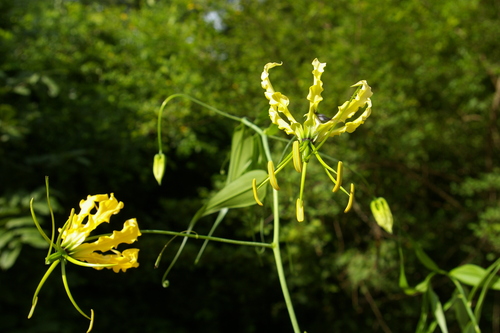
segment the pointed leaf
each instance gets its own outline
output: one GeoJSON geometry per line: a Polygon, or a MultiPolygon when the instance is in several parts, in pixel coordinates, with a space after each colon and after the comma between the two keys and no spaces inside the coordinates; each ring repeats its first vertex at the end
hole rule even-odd
{"type": "MultiPolygon", "coordinates": [[[[479,266],[471,264],[467,264],[458,267],[450,271],[449,274],[454,277],[461,282],[468,285],[473,286],[478,286],[483,280],[487,273],[485,269],[479,266]]],[[[494,277],[494,281],[489,288],[496,290],[500,290],[500,280],[498,277],[494,277]]]]}
{"type": "Polygon", "coordinates": [[[251,164],[254,151],[254,141],[253,137],[248,135],[249,131],[246,126],[240,124],[235,130],[233,135],[231,149],[230,162],[228,172],[227,184],[235,180],[248,170],[251,164]]]}
{"type": "Polygon", "coordinates": [[[442,273],[443,272],[431,258],[425,253],[421,247],[417,244],[415,247],[415,251],[417,256],[419,260],[424,266],[433,271],[442,273]]]}
{"type": "Polygon", "coordinates": [[[448,333],[448,331],[445,317],[442,305],[438,297],[432,289],[432,287],[429,287],[428,291],[429,295],[429,300],[431,307],[433,313],[438,324],[440,328],[443,333],[448,333]]]}
{"type": "MultiPolygon", "coordinates": [[[[233,208],[244,207],[256,204],[253,194],[252,187],[252,181],[255,177],[258,183],[263,181],[267,176],[267,172],[263,170],[253,170],[246,173],[227,185],[207,202],[205,211],[204,211],[203,216],[205,216],[218,211],[224,208],[233,208]]],[[[264,198],[266,192],[263,186],[258,192],[259,198],[264,198]]]]}
{"type": "Polygon", "coordinates": [[[13,265],[18,257],[22,247],[21,243],[17,241],[13,242],[11,242],[8,249],[6,248],[3,249],[0,255],[0,268],[4,270],[6,270],[13,266],[13,265]]]}

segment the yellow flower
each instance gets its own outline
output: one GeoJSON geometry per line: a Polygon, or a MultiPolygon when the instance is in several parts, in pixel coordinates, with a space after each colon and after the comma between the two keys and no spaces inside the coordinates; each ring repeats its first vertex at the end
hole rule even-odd
{"type": "Polygon", "coordinates": [[[288,109],[289,101],[288,97],[274,90],[269,78],[269,70],[274,67],[283,65],[278,63],[269,63],[264,66],[264,70],[261,76],[262,86],[265,90],[265,95],[268,100],[270,105],[269,114],[271,121],[288,134],[292,134],[296,135],[299,141],[308,140],[319,143],[323,141],[329,136],[339,135],[345,132],[352,133],[370,116],[372,104],[370,98],[372,95],[371,89],[365,80],[360,81],[351,87],[359,87],[352,98],[340,106],[336,115],[331,119],[317,112],[319,103],[324,99],[321,95],[323,91],[323,83],[320,78],[327,63],[320,63],[318,59],[314,59],[312,63],[314,69],[312,72],[314,79],[313,85],[309,89],[309,93],[307,97],[310,103],[309,110],[305,115],[306,119],[303,125],[297,122],[288,109]],[[356,120],[349,122],[345,122],[354,116],[360,109],[364,109],[362,113],[356,120]],[[337,127],[341,122],[345,125],[337,127]],[[286,121],[282,116],[286,117],[286,121]]]}
{"type": "MultiPolygon", "coordinates": [[[[128,249],[121,252],[116,249],[118,245],[124,243],[132,244],[141,234],[135,218],[127,220],[120,231],[115,231],[110,235],[90,236],[91,232],[104,222],[109,223],[111,215],[117,214],[123,207],[123,202],[119,202],[113,195],[102,194],[90,196],[80,202],[80,212],[76,215],[73,209],[68,220],[59,231],[59,236],[54,243],[54,231],[50,239],[41,228],[35,216],[31,201],[31,210],[34,221],[39,231],[50,246],[46,262],[51,265],[40,282],[35,292],[32,303],[29,319],[32,315],[38,300],[38,295],[45,281],[59,263],[61,264],[63,284],[69,298],[77,311],[90,320],[90,326],[88,332],[92,329],[94,313],[92,309],[90,316],[86,314],[78,307],[71,294],[67,281],[65,268],[67,261],[81,266],[92,267],[99,270],[104,268],[113,269],[114,272],[125,271],[129,268],[140,266],[137,260],[139,249],[134,248],[128,249]],[[84,242],[91,240],[98,238],[93,242],[84,242]]],[[[54,219],[52,222],[54,230],[54,219]]],[[[50,199],[48,201],[50,209],[50,199]]]]}
{"type": "Polygon", "coordinates": [[[110,216],[119,212],[123,207],[123,202],[118,202],[112,193],[108,199],[108,195],[100,195],[88,196],[87,200],[80,201],[80,213],[71,217],[61,235],[62,242],[61,247],[66,252],[68,256],[74,259],[92,264],[98,264],[98,266],[93,266],[96,269],[109,268],[116,272],[130,268],[139,266],[137,259],[139,249],[127,249],[121,253],[115,249],[119,244],[124,243],[130,244],[136,241],[137,237],[141,235],[135,218],[126,221],[122,230],[118,231],[115,230],[111,236],[102,236],[92,243],[83,243],[92,231],[103,222],[109,223],[110,216]],[[90,213],[96,206],[96,202],[99,205],[95,214],[90,213]],[[113,254],[101,254],[110,250],[113,254]],[[107,266],[99,266],[104,264],[107,266]]]}
{"type": "MultiPolygon", "coordinates": [[[[370,87],[364,79],[353,85],[357,89],[350,99],[340,106],[336,115],[330,118],[318,112],[318,105],[322,101],[323,83],[320,78],[327,63],[321,63],[317,58],[312,62],[313,68],[313,84],[309,89],[307,97],[309,101],[309,111],[303,116],[307,119],[302,124],[297,121],[288,109],[289,101],[288,97],[281,93],[274,90],[269,77],[269,69],[283,65],[279,63],[269,63],[265,65],[261,77],[261,84],[265,92],[265,96],[269,101],[269,114],[271,121],[288,134],[296,135],[297,141],[293,145],[293,150],[278,165],[275,170],[273,162],[269,162],[269,177],[259,185],[259,187],[269,181],[275,190],[279,190],[276,179],[275,174],[282,170],[286,164],[293,160],[295,170],[302,173],[299,197],[297,201],[297,220],[300,222],[304,220],[303,197],[305,178],[308,163],[311,156],[315,156],[324,168],[328,176],[334,184],[333,193],[340,189],[349,196],[349,201],[345,212],[349,211],[353,205],[354,187],[352,183],[349,193],[341,186],[342,182],[343,166],[340,160],[336,171],[323,160],[318,151],[328,137],[339,135],[346,132],[352,133],[370,116],[372,104],[370,98],[373,94],[370,87]],[[355,120],[347,121],[360,112],[355,120]]],[[[256,201],[261,204],[257,196],[257,187],[255,183],[253,187],[256,201]]]]}

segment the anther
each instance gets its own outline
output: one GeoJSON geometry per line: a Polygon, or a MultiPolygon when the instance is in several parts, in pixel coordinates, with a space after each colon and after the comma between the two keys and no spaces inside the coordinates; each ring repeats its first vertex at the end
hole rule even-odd
{"type": "Polygon", "coordinates": [[[345,210],[344,209],[344,213],[346,213],[350,211],[353,205],[354,199],[354,194],[355,190],[354,185],[352,182],[351,184],[349,198],[348,204],[345,210]]]}
{"type": "Polygon", "coordinates": [[[274,170],[274,165],[272,161],[269,161],[268,163],[268,167],[269,181],[271,185],[275,190],[279,190],[280,189],[278,184],[277,181],[274,170]]]}
{"type": "Polygon", "coordinates": [[[263,203],[259,200],[258,195],[256,183],[256,179],[254,178],[252,181],[252,186],[254,198],[257,204],[261,206],[263,206],[263,203]]]}
{"type": "Polygon", "coordinates": [[[294,141],[293,144],[293,156],[293,162],[295,170],[300,173],[302,172],[302,166],[300,154],[300,150],[299,143],[298,141],[294,141]]]}
{"type": "Polygon", "coordinates": [[[298,222],[300,222],[304,221],[304,212],[303,203],[302,199],[298,198],[296,202],[296,215],[298,222]]]}
{"type": "Polygon", "coordinates": [[[338,162],[337,175],[337,180],[332,192],[335,192],[339,190],[342,184],[343,169],[343,165],[342,161],[340,161],[338,162]]]}

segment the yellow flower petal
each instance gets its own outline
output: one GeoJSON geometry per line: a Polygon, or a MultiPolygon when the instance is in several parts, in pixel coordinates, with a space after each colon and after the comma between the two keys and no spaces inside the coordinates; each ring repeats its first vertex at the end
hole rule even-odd
{"type": "Polygon", "coordinates": [[[330,130],[329,136],[339,135],[346,132],[351,133],[353,132],[370,116],[372,103],[369,97],[373,95],[370,87],[365,80],[362,80],[351,87],[360,87],[351,100],[346,102],[340,107],[338,112],[332,119],[325,123],[318,125],[317,130],[317,140],[321,142],[330,130]],[[345,123],[344,125],[331,131],[332,126],[334,126],[345,121],[355,115],[360,110],[358,109],[366,107],[365,111],[354,121],[345,123]]]}
{"type": "Polygon", "coordinates": [[[100,270],[104,268],[112,269],[113,271],[117,273],[121,270],[124,272],[129,268],[135,268],[139,266],[138,259],[138,255],[139,249],[135,248],[130,248],[132,249],[127,249],[121,252],[114,250],[114,254],[102,254],[94,252],[82,260],[84,260],[90,263],[103,264],[114,264],[113,266],[101,267],[94,267],[95,269],[100,270]]]}
{"type": "Polygon", "coordinates": [[[314,79],[313,84],[310,88],[307,98],[310,102],[310,109],[309,114],[313,110],[313,114],[317,109],[318,104],[324,99],[321,95],[323,91],[323,83],[321,80],[321,76],[324,71],[324,67],[326,66],[326,63],[320,63],[316,57],[312,63],[314,68],[312,72],[314,79]]]}
{"type": "Polygon", "coordinates": [[[109,198],[107,194],[90,196],[80,202],[80,213],[77,215],[72,215],[72,219],[67,227],[63,231],[61,237],[63,241],[61,245],[64,248],[68,251],[70,251],[82,244],[92,231],[99,225],[104,222],[109,223],[110,216],[119,212],[123,207],[123,202],[118,202],[113,193],[112,193],[109,198]],[[97,213],[91,215],[91,211],[96,207],[96,203],[98,203],[97,213]]]}
{"type": "Polygon", "coordinates": [[[269,113],[271,121],[279,127],[279,129],[284,130],[288,134],[297,134],[296,131],[302,129],[302,126],[297,122],[288,109],[289,100],[288,97],[279,92],[275,92],[269,78],[269,69],[282,65],[278,63],[269,63],[264,66],[264,70],[261,75],[261,86],[266,90],[264,94],[269,101],[270,106],[269,113]],[[281,117],[280,113],[284,114],[288,122],[281,117]]]}
{"type": "Polygon", "coordinates": [[[91,253],[96,251],[105,252],[114,249],[116,249],[119,244],[124,243],[130,244],[136,241],[137,237],[141,235],[137,222],[135,218],[127,220],[124,224],[123,229],[120,231],[115,230],[111,236],[102,236],[98,238],[98,240],[92,243],[84,243],[79,246],[73,250],[71,254],[73,258],[86,261],[91,262],[86,259],[91,253]]]}
{"type": "Polygon", "coordinates": [[[364,107],[366,103],[371,102],[369,98],[373,95],[370,87],[364,79],[355,84],[350,87],[360,87],[355,96],[350,101],[346,101],[343,105],[339,107],[339,112],[333,117],[331,121],[344,122],[348,119],[352,117],[360,108],[364,107]]]}

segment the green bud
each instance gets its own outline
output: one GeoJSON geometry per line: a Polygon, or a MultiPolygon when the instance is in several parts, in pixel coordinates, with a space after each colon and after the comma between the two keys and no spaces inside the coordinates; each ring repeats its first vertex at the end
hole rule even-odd
{"type": "Polygon", "coordinates": [[[370,207],[373,215],[378,225],[388,232],[392,234],[393,221],[393,217],[389,206],[386,201],[383,197],[380,197],[371,201],[370,207]]]}
{"type": "Polygon", "coordinates": [[[153,172],[154,176],[160,186],[165,171],[166,161],[166,157],[163,153],[159,153],[154,156],[153,172]]]}

